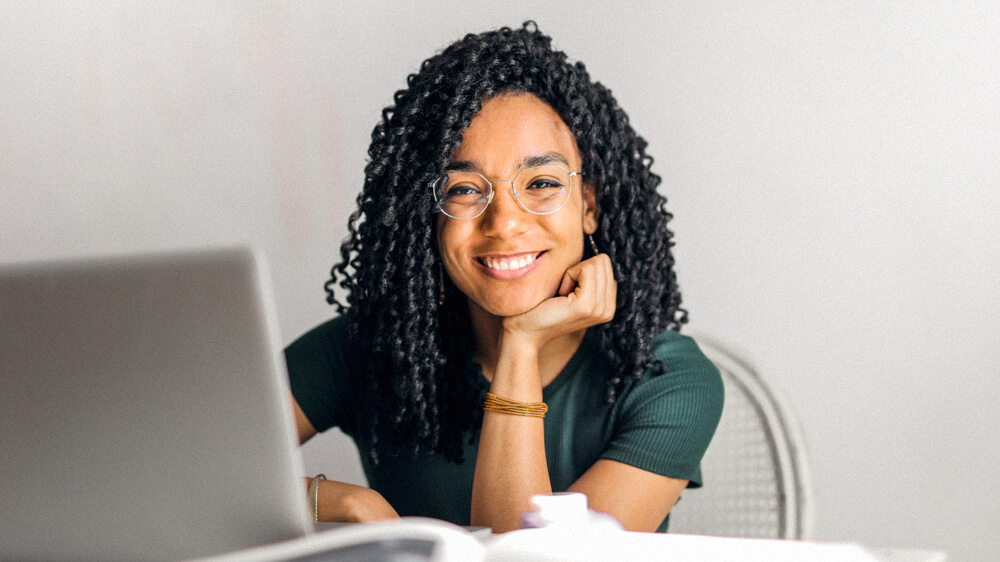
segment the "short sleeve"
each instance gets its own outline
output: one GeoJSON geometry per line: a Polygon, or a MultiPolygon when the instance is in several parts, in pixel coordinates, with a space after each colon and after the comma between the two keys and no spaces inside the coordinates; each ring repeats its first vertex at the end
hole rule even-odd
{"type": "Polygon", "coordinates": [[[351,407],[348,366],[345,356],[345,349],[348,344],[347,327],[347,317],[341,316],[320,325],[301,336],[284,350],[292,394],[315,429],[321,432],[333,427],[339,427],[347,433],[352,433],[354,409],[351,407]]]}
{"type": "Polygon", "coordinates": [[[690,481],[689,487],[701,487],[700,462],[714,434],[720,418],[724,399],[723,385],[718,369],[704,355],[692,339],[672,331],[666,331],[655,339],[652,345],[655,357],[664,363],[665,371],[661,374],[644,376],[619,398],[611,442],[601,457],[625,463],[657,474],[690,481]]]}

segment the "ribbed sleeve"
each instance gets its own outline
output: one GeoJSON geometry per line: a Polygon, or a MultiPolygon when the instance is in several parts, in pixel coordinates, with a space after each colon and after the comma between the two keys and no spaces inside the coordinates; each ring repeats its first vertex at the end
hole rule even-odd
{"type": "Polygon", "coordinates": [[[666,332],[653,341],[654,353],[663,362],[666,369],[663,374],[644,377],[619,399],[610,443],[601,456],[662,475],[691,481],[689,487],[701,486],[700,462],[713,436],[721,414],[723,402],[723,386],[718,370],[703,354],[692,339],[673,332],[666,332]]]}

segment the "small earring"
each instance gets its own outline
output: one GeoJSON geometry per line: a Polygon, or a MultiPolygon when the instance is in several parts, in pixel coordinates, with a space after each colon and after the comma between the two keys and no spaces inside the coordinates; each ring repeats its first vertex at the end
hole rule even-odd
{"type": "Polygon", "coordinates": [[[441,263],[439,260],[438,264],[439,274],[439,281],[438,302],[439,306],[443,306],[445,297],[443,274],[443,268],[441,263]]]}
{"type": "Polygon", "coordinates": [[[598,246],[597,246],[593,237],[591,234],[587,235],[590,245],[591,249],[592,249],[594,254],[596,255],[600,253],[598,246]]]}

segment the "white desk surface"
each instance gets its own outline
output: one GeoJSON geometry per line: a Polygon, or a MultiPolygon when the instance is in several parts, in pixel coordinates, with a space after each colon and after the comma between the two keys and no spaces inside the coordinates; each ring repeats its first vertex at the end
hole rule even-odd
{"type": "Polygon", "coordinates": [[[493,562],[521,560],[570,561],[624,560],[640,562],[668,561],[672,562],[685,561],[711,562],[718,561],[775,562],[823,561],[838,562],[943,562],[947,559],[943,553],[912,550],[883,549],[873,550],[854,543],[796,541],[765,539],[731,538],[691,535],[617,532],[619,533],[589,533],[572,530],[539,529],[530,531],[519,531],[494,538],[487,545],[485,560],[493,562]]]}
{"type": "Polygon", "coordinates": [[[404,518],[390,522],[329,528],[308,537],[211,558],[211,562],[272,562],[306,557],[339,547],[371,541],[401,539],[432,540],[438,545],[432,560],[440,562],[458,561],[467,562],[544,562],[626,560],[630,562],[694,562],[735,561],[758,562],[946,562],[945,553],[910,549],[867,549],[859,544],[717,537],[673,534],[640,533],[571,527],[521,530],[492,536],[433,519],[404,518]]]}

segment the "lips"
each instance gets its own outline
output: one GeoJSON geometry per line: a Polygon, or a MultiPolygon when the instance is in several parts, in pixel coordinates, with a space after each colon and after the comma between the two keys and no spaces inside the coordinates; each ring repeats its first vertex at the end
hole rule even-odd
{"type": "Polygon", "coordinates": [[[534,253],[515,256],[482,256],[477,258],[480,263],[491,269],[503,271],[521,269],[532,263],[536,259],[539,254],[534,253]]]}
{"type": "Polygon", "coordinates": [[[510,279],[517,277],[530,271],[538,258],[542,256],[545,252],[533,252],[527,253],[501,255],[496,254],[477,256],[474,260],[492,276],[499,278],[510,279]]]}

